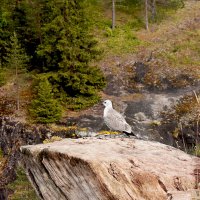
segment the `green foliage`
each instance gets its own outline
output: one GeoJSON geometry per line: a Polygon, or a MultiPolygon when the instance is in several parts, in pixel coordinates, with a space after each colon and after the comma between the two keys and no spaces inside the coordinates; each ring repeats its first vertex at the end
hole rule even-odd
{"type": "MultiPolygon", "coordinates": [[[[38,73],[46,73],[48,80],[51,84],[55,97],[71,105],[67,106],[72,109],[79,109],[87,107],[95,103],[99,100],[98,93],[105,85],[105,80],[101,71],[96,67],[91,65],[102,53],[99,48],[104,50],[104,55],[123,54],[135,52],[142,43],[137,37],[135,31],[144,28],[144,1],[136,0],[116,0],[116,24],[117,26],[115,30],[111,30],[111,15],[112,1],[102,0],[38,0],[33,0],[29,1],[25,0],[16,1],[6,0],[0,0],[1,5],[0,12],[0,60],[3,65],[10,66],[14,66],[18,68],[26,64],[26,59],[20,56],[27,54],[30,59],[30,65],[25,67],[29,70],[34,70],[38,73]],[[14,31],[16,32],[10,44],[10,38],[14,31]],[[18,53],[24,48],[25,52],[18,53]],[[13,48],[18,45],[22,47],[13,48]]],[[[156,0],[156,17],[150,23],[156,23],[166,18],[170,11],[184,6],[184,0],[156,0]]],[[[151,1],[149,1],[149,16],[151,19],[152,12],[151,1]]],[[[3,76],[0,71],[0,85],[4,83],[3,76]]],[[[184,62],[189,64],[189,58],[185,58],[184,62]]],[[[174,56],[169,58],[173,60],[174,56]]]]}
{"type": "Polygon", "coordinates": [[[52,0],[45,4],[44,9],[49,13],[45,20],[45,23],[42,27],[42,34],[43,42],[38,46],[37,51],[38,56],[44,61],[43,72],[62,70],[63,72],[69,71],[75,72],[83,69],[88,67],[88,63],[97,57],[101,53],[96,48],[97,43],[90,34],[88,30],[89,25],[85,16],[84,11],[84,4],[80,1],[75,0],[55,1],[52,0]]]}
{"type": "Polygon", "coordinates": [[[5,73],[5,70],[1,68],[0,69],[0,87],[4,85],[6,82],[5,75],[6,77],[5,73]]]}
{"type": "Polygon", "coordinates": [[[91,105],[98,100],[97,92],[105,86],[105,80],[101,71],[96,67],[90,66],[90,62],[98,57],[101,52],[96,47],[97,43],[89,32],[89,25],[84,10],[84,1],[78,1],[75,0],[71,1],[49,1],[44,8],[49,14],[45,19],[45,23],[42,30],[43,43],[38,46],[37,53],[41,60],[43,60],[43,64],[42,72],[49,72],[49,80],[53,86],[53,90],[57,97],[62,98],[67,101],[67,105],[75,99],[73,102],[77,102],[77,106],[73,104],[72,109],[83,108],[91,105]]]}
{"type": "Polygon", "coordinates": [[[189,153],[196,156],[200,157],[200,144],[196,144],[198,145],[193,147],[194,148],[189,149],[189,153]]]}
{"type": "Polygon", "coordinates": [[[92,95],[94,96],[84,97],[86,96],[70,97],[66,98],[67,105],[66,106],[68,109],[77,110],[83,109],[91,106],[98,102],[100,99],[101,98],[97,95],[92,95]]]}
{"type": "Polygon", "coordinates": [[[80,107],[86,107],[94,103],[94,99],[98,99],[97,92],[105,86],[105,80],[101,71],[96,67],[91,66],[90,62],[98,58],[101,52],[97,47],[97,42],[90,33],[89,28],[90,25],[85,10],[85,0],[81,1],[73,0],[65,0],[61,1],[57,0],[43,1],[38,1],[36,0],[32,3],[25,1],[21,2],[16,9],[15,14],[18,22],[21,25],[17,27],[18,34],[20,32],[22,42],[22,36],[28,39],[24,43],[28,52],[30,52],[33,57],[32,64],[38,64],[34,68],[39,70],[40,73],[46,73],[46,75],[53,87],[53,91],[57,98],[61,98],[64,101],[71,98],[79,99],[83,99],[82,103],[86,104],[80,107]],[[31,8],[39,8],[33,11],[32,12],[31,8]],[[26,23],[22,23],[22,19],[25,19],[26,23]],[[29,47],[26,46],[33,46],[33,48],[29,47]]]}
{"type": "Polygon", "coordinates": [[[12,69],[16,69],[16,74],[18,69],[18,71],[23,69],[24,70],[27,65],[28,60],[29,60],[27,55],[26,54],[24,50],[19,43],[16,33],[14,32],[13,36],[11,36],[10,41],[10,46],[5,49],[7,49],[7,53],[5,59],[7,62],[6,67],[12,69]]]}
{"type": "Polygon", "coordinates": [[[1,65],[4,65],[5,60],[4,57],[5,57],[7,52],[6,48],[9,46],[9,42],[10,38],[13,33],[14,29],[13,28],[13,23],[12,18],[13,6],[12,8],[13,1],[11,0],[0,0],[0,36],[0,61],[1,65]]]}
{"type": "Polygon", "coordinates": [[[113,31],[111,36],[107,38],[107,39],[104,44],[103,42],[102,44],[105,50],[105,52],[108,51],[110,51],[115,54],[118,54],[134,52],[137,46],[138,47],[141,43],[141,42],[135,35],[133,31],[129,26],[127,26],[123,27],[117,28],[113,31]]]}
{"type": "Polygon", "coordinates": [[[158,6],[162,6],[162,7],[170,9],[174,9],[183,8],[185,4],[184,5],[184,0],[167,0],[169,1],[166,1],[162,2],[164,1],[159,1],[157,2],[158,6]]]}
{"type": "Polygon", "coordinates": [[[59,100],[54,99],[52,91],[52,87],[48,80],[44,78],[40,80],[39,81],[37,88],[37,93],[35,99],[33,99],[31,103],[31,107],[29,110],[31,115],[34,119],[36,122],[45,123],[50,123],[58,121],[60,118],[62,113],[62,109],[58,101],[59,100]]]}
{"type": "Polygon", "coordinates": [[[158,24],[162,22],[162,21],[166,19],[171,15],[176,12],[176,10],[184,7],[184,1],[182,0],[170,0],[166,1],[157,1],[156,8],[156,16],[155,14],[154,18],[150,17],[150,22],[153,23],[158,23],[158,24]]]}
{"type": "Polygon", "coordinates": [[[32,187],[32,186],[28,180],[24,171],[22,168],[18,168],[17,171],[17,179],[12,183],[8,185],[8,188],[14,191],[15,192],[11,195],[9,197],[10,200],[38,200],[38,199],[34,190],[32,187]]]}
{"type": "Polygon", "coordinates": [[[66,72],[62,72],[60,71],[56,73],[50,73],[41,74],[40,77],[45,78],[47,78],[53,87],[52,89],[55,97],[56,98],[63,102],[63,104],[66,104],[66,107],[73,110],[82,109],[90,106],[93,105],[99,101],[98,91],[103,87],[105,86],[105,81],[102,73],[98,68],[90,66],[91,67],[86,68],[86,70],[81,72],[71,73],[70,71],[66,72]]]}

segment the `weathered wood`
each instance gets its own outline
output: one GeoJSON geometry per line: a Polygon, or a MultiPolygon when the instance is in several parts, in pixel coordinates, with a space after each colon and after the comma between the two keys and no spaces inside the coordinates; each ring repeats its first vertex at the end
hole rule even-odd
{"type": "Polygon", "coordinates": [[[40,198],[46,200],[66,200],[121,200],[166,200],[170,194],[174,194],[179,191],[184,191],[180,195],[185,191],[195,188],[197,180],[195,178],[195,171],[200,165],[200,159],[189,155],[175,148],[160,143],[147,141],[137,140],[130,138],[100,139],[92,138],[86,139],[67,139],[49,144],[45,144],[30,146],[25,146],[21,148],[23,159],[23,163],[27,173],[40,198]]]}

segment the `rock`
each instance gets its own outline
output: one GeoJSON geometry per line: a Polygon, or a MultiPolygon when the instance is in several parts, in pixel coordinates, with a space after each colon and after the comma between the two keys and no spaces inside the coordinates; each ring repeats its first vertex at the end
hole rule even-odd
{"type": "MultiPolygon", "coordinates": [[[[63,129],[63,126],[59,126],[60,129],[56,130],[51,130],[50,128],[43,126],[32,126],[17,121],[15,118],[7,117],[0,116],[0,150],[6,160],[5,164],[1,167],[0,165],[0,195],[2,195],[4,195],[2,191],[6,191],[6,187],[9,183],[13,182],[16,178],[16,173],[15,171],[18,164],[21,158],[19,149],[21,145],[28,145],[42,143],[45,139],[49,139],[49,137],[54,136],[67,137],[71,135],[75,131],[67,130],[63,129]]],[[[4,198],[0,197],[0,200],[4,198]]]]}
{"type": "Polygon", "coordinates": [[[146,115],[142,112],[139,112],[134,115],[134,116],[137,121],[146,121],[147,119],[146,115]]]}
{"type": "Polygon", "coordinates": [[[172,200],[174,193],[177,199],[177,195],[181,194],[181,199],[184,193],[188,195],[188,191],[196,188],[198,173],[198,166],[200,166],[200,158],[189,155],[180,150],[174,148],[157,142],[143,141],[130,138],[100,139],[92,138],[67,139],[49,144],[30,145],[21,147],[22,159],[23,164],[28,176],[34,187],[40,199],[47,200],[100,200],[165,200],[170,196],[172,200]]]}
{"type": "Polygon", "coordinates": [[[144,83],[144,78],[149,71],[150,71],[150,67],[149,66],[144,64],[145,63],[139,62],[135,62],[133,66],[134,66],[135,74],[134,80],[137,82],[142,83],[144,83]]]}

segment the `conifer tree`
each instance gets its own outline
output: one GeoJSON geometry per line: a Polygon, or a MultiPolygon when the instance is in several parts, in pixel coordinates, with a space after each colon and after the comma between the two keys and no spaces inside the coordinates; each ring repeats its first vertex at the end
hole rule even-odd
{"type": "Polygon", "coordinates": [[[55,122],[59,120],[61,116],[61,107],[58,101],[59,100],[54,99],[52,91],[52,87],[48,80],[46,78],[39,80],[39,83],[37,87],[37,94],[35,98],[36,99],[33,99],[31,104],[30,113],[35,120],[36,122],[45,123],[50,123],[55,122]]]}
{"type": "Polygon", "coordinates": [[[85,14],[84,5],[84,0],[49,0],[43,8],[45,16],[42,28],[42,43],[38,46],[37,53],[39,57],[43,60],[44,65],[41,72],[54,72],[54,75],[50,77],[51,84],[58,84],[58,90],[65,92],[67,97],[77,98],[82,97],[92,97],[92,103],[95,103],[94,98],[98,99],[97,95],[97,91],[106,85],[102,72],[96,66],[90,66],[90,62],[98,57],[100,53],[96,47],[97,43],[89,32],[89,25],[85,14]]]}
{"type": "Polygon", "coordinates": [[[5,49],[7,49],[7,54],[5,58],[5,59],[7,62],[7,68],[11,69],[15,71],[15,76],[16,94],[16,106],[18,111],[20,107],[20,95],[19,86],[20,88],[19,81],[19,74],[24,71],[27,65],[28,59],[28,58],[25,52],[19,43],[18,40],[16,33],[14,32],[13,36],[11,36],[10,41],[10,47],[5,49]]]}
{"type": "Polygon", "coordinates": [[[13,9],[11,5],[12,5],[12,0],[0,0],[0,36],[0,57],[1,67],[3,67],[5,62],[5,57],[7,52],[6,49],[9,45],[9,41],[11,36],[13,33],[13,28],[12,13],[13,9]]]}

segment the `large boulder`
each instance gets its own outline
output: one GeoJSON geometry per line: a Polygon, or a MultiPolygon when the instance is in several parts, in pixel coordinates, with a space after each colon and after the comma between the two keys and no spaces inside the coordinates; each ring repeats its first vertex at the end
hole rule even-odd
{"type": "Polygon", "coordinates": [[[156,142],[138,140],[131,138],[106,138],[102,139],[94,138],[80,139],[65,139],[61,141],[47,144],[31,145],[21,147],[23,160],[23,164],[28,176],[34,187],[40,199],[49,200],[142,200],[157,200],[174,199],[178,200],[183,199],[191,199],[190,191],[194,189],[198,185],[197,181],[198,173],[198,166],[200,166],[200,159],[194,156],[189,155],[178,149],[156,142]]]}

